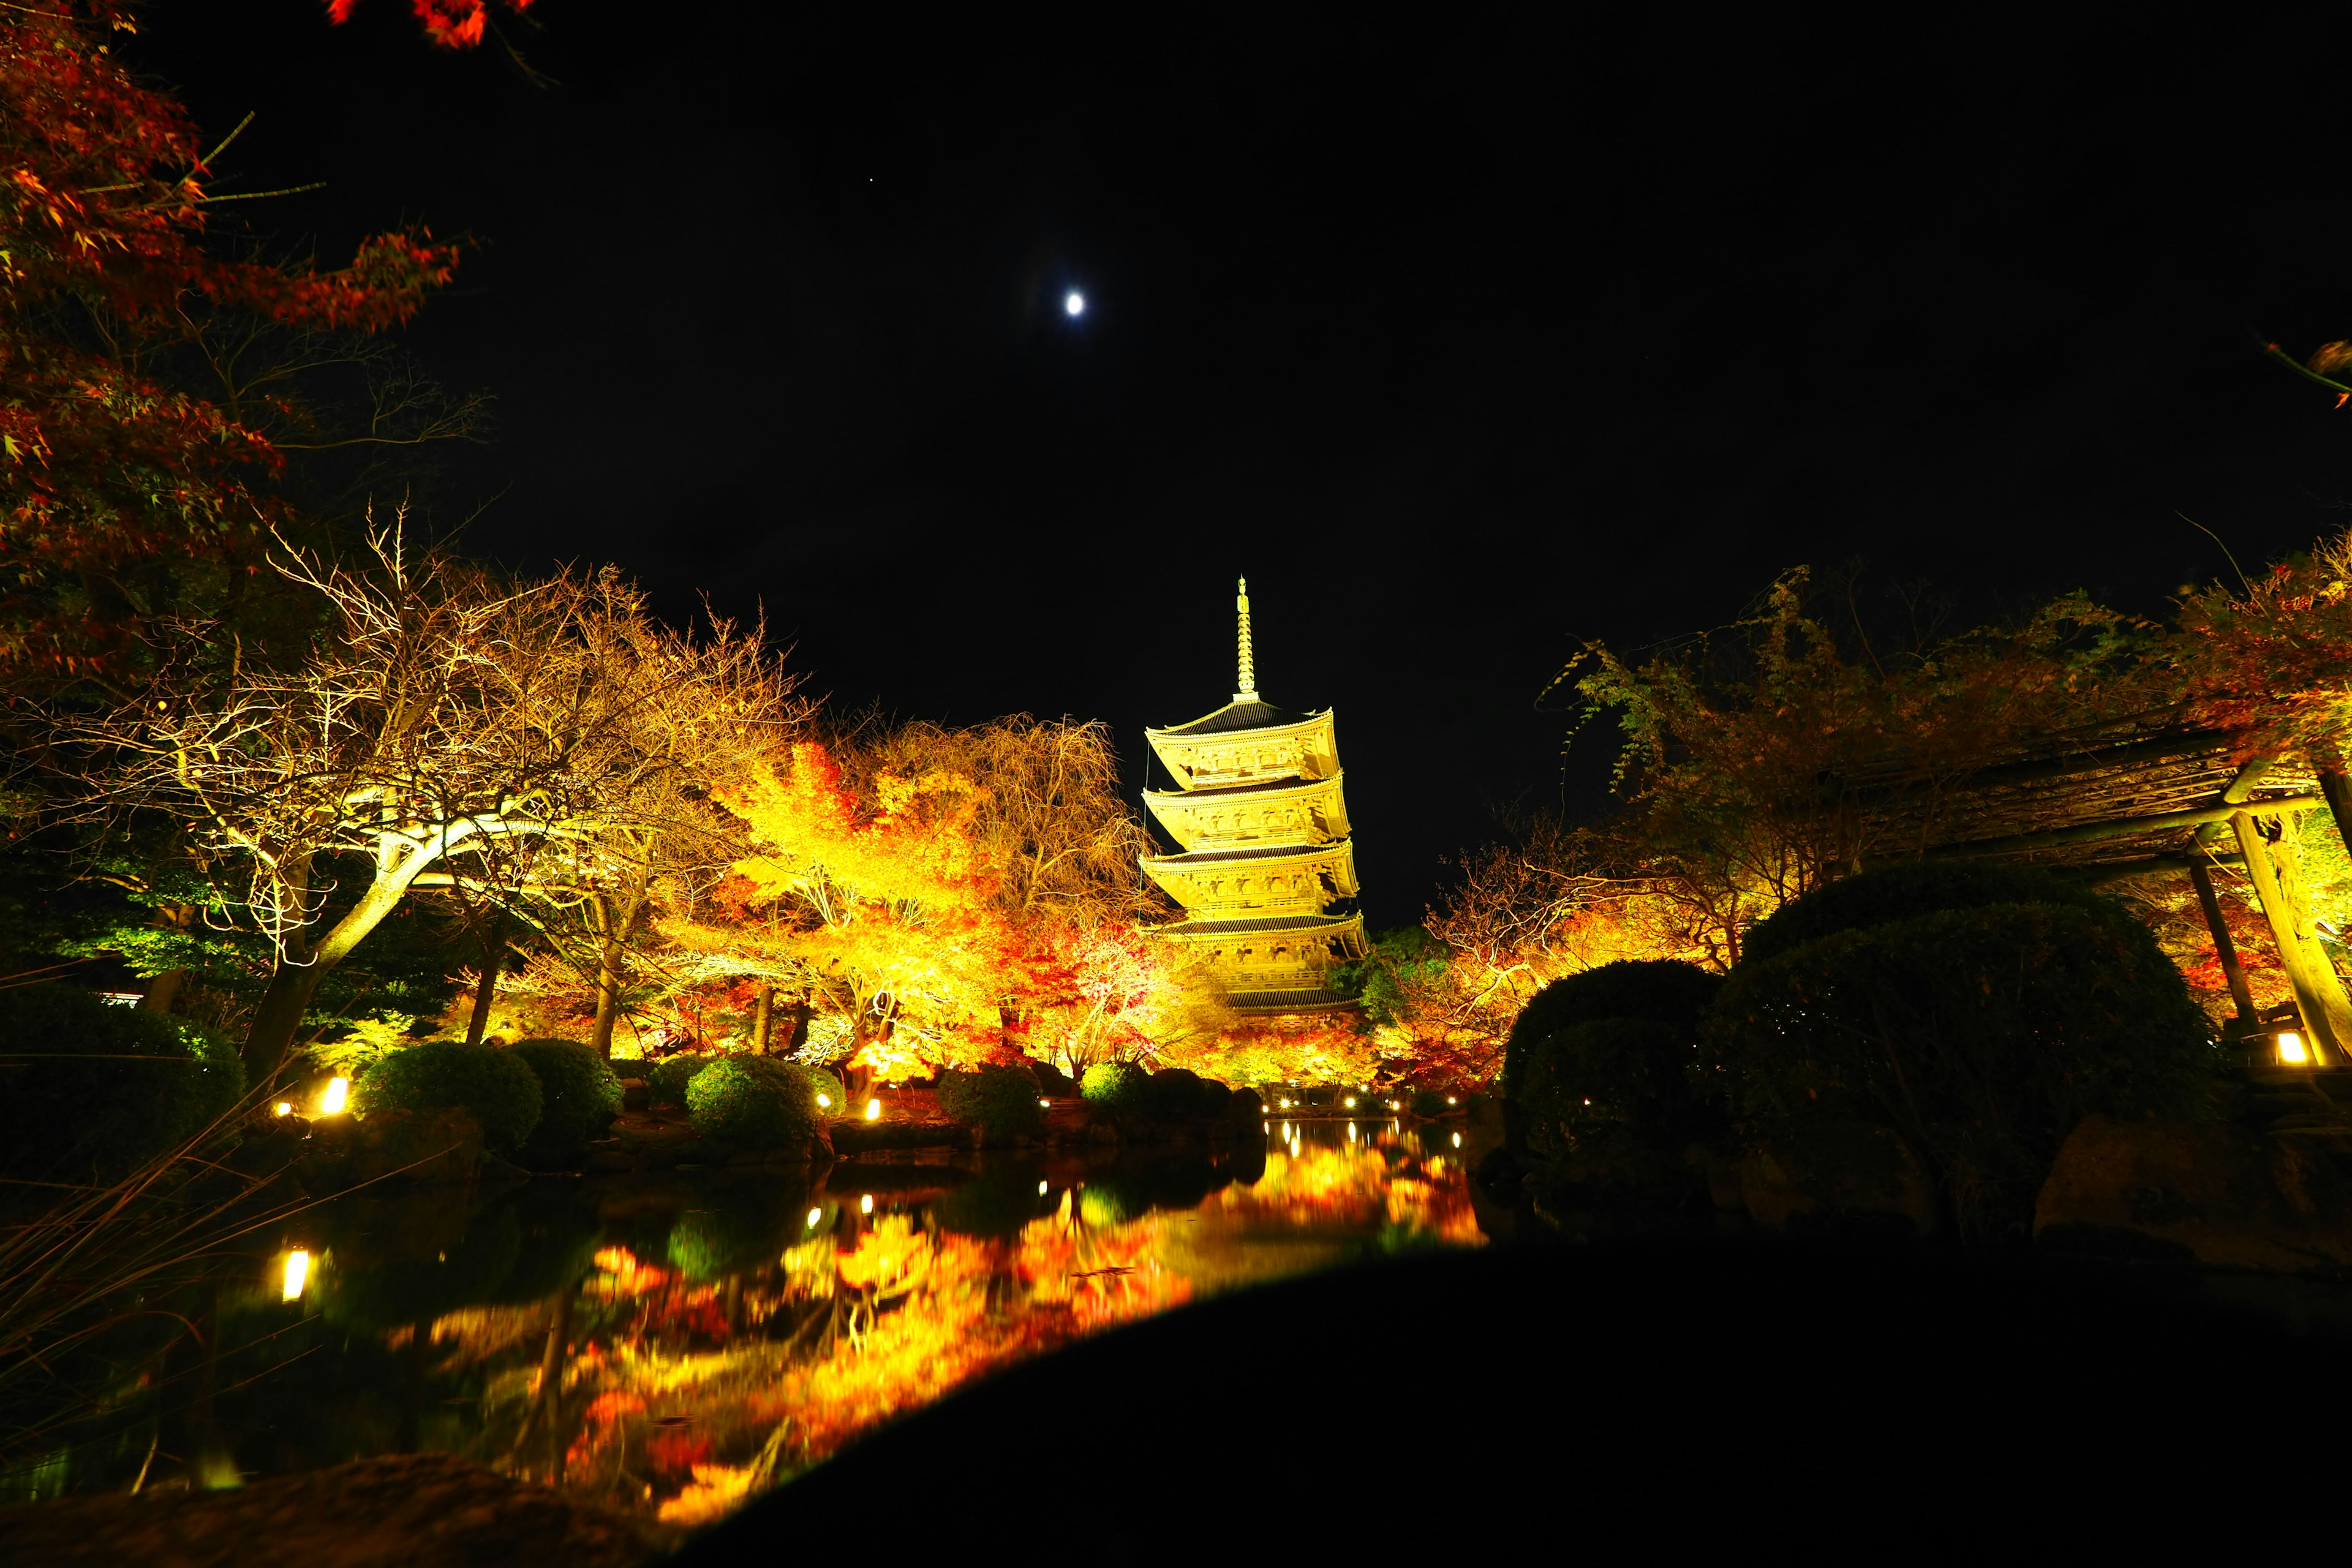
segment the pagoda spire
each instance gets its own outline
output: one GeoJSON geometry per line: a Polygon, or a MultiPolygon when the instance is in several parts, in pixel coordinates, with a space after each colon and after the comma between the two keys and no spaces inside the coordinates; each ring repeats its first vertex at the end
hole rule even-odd
{"type": "Polygon", "coordinates": [[[1246,592],[1246,577],[1238,579],[1236,606],[1238,620],[1238,689],[1234,694],[1234,702],[1254,702],[1259,700],[1255,685],[1254,662],[1249,603],[1246,592]]]}

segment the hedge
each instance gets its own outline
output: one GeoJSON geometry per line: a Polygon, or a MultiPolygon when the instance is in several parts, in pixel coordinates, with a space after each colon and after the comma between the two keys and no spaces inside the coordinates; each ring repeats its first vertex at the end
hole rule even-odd
{"type": "Polygon", "coordinates": [[[1129,1063],[1111,1062],[1096,1064],[1087,1068],[1081,1082],[1081,1093],[1087,1101],[1115,1110],[1143,1110],[1149,1101],[1150,1077],[1141,1068],[1129,1063]]]}
{"type": "Polygon", "coordinates": [[[1759,963],[1838,931],[1865,929],[1939,911],[2031,903],[2075,908],[2105,921],[2138,924],[2118,902],[2074,880],[2039,868],[1974,861],[1918,861],[1892,865],[1831,882],[1786,905],[1748,931],[1741,944],[1741,963],[1759,963]]]}
{"type": "Polygon", "coordinates": [[[424,1111],[455,1107],[467,1111],[482,1128],[486,1147],[511,1153],[524,1146],[541,1120],[544,1100],[538,1075],[524,1058],[497,1047],[437,1039],[393,1051],[374,1063],[352,1086],[351,1110],[362,1120],[377,1111],[395,1110],[424,1111]]]}
{"type": "Polygon", "coordinates": [[[1573,1025],[1609,1019],[1639,1018],[1663,1025],[1695,1040],[1699,1020],[1722,987],[1723,977],[1684,962],[1660,960],[1617,962],[1556,980],[1532,999],[1515,1022],[1508,1040],[1500,1087],[1503,1098],[1515,1100],[1534,1043],[1573,1025]]]}
{"type": "Polygon", "coordinates": [[[820,1118],[815,1103],[816,1089],[810,1074],[795,1064],[767,1057],[738,1055],[717,1057],[694,1076],[687,1089],[687,1106],[697,1131],[707,1138],[740,1150],[775,1150],[806,1143],[818,1131],[820,1118]]]}
{"type": "Polygon", "coordinates": [[[1737,970],[1705,1026],[1706,1059],[1726,1084],[1741,1131],[1756,1143],[1795,1135],[1812,1119],[1873,1122],[1896,1130],[1937,1169],[1964,1237],[1986,1240],[2016,1235],[2030,1225],[2033,1199],[2062,1142],[2084,1116],[2196,1118],[2214,1114],[2220,1062],[2206,1017],[2144,926],[2080,907],[2032,901],[1941,911],[1835,933],[1737,970]]]}
{"type": "Polygon", "coordinates": [[[522,1060],[537,1077],[542,1096],[541,1119],[520,1150],[539,1163],[567,1164],[584,1157],[589,1141],[607,1129],[622,1110],[623,1093],[617,1076],[599,1054],[585,1045],[560,1039],[541,1038],[523,1040],[507,1048],[509,1054],[522,1060]]]}
{"type": "Polygon", "coordinates": [[[106,1003],[94,993],[56,982],[0,991],[0,1050],[17,1059],[0,1064],[0,1173],[25,1179],[113,1182],[234,1110],[246,1089],[243,1070],[235,1048],[167,1016],[106,1003]]]}
{"type": "Polygon", "coordinates": [[[940,1075],[937,1094],[941,1111],[955,1121],[980,1124],[992,1139],[1039,1131],[1045,1122],[1037,1078],[1025,1064],[998,1064],[969,1071],[947,1071],[940,1075]]]}

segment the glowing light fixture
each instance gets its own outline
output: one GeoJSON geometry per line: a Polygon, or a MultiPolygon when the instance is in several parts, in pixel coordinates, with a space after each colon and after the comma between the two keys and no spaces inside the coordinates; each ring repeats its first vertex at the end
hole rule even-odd
{"type": "Polygon", "coordinates": [[[1345,1098],[1344,1103],[1346,1108],[1352,1110],[1357,1106],[1357,1099],[1353,1095],[1345,1098]]]}
{"type": "Polygon", "coordinates": [[[1041,1098],[1039,1103],[1042,1109],[1051,1109],[1051,1102],[1050,1099],[1041,1098]]]}
{"type": "Polygon", "coordinates": [[[277,1101],[273,1108],[273,1111],[276,1116],[284,1117],[291,1114],[294,1108],[291,1101],[277,1101]]]}
{"type": "Polygon", "coordinates": [[[808,1228],[815,1228],[820,1223],[822,1216],[822,1210],[818,1208],[812,1208],[808,1214],[806,1223],[808,1228]]]}
{"type": "Polygon", "coordinates": [[[859,1208],[861,1213],[869,1215],[873,1212],[874,1201],[872,1194],[861,1194],[859,1208]]]}
{"type": "Polygon", "coordinates": [[[284,1264],[281,1289],[281,1300],[295,1301],[302,1295],[306,1286],[310,1262],[310,1256],[306,1249],[295,1248],[289,1252],[284,1264]]]}
{"type": "Polygon", "coordinates": [[[1063,301],[1063,307],[1066,315],[1073,319],[1082,316],[1087,308],[1087,301],[1082,292],[1072,289],[1066,295],[1063,301]]]}
{"type": "Polygon", "coordinates": [[[1048,1181],[1041,1180],[1038,1184],[1038,1194],[1042,1196],[1046,1195],[1049,1190],[1048,1181]]]}
{"type": "Polygon", "coordinates": [[[2281,1031],[2275,1037],[2277,1058],[2282,1065],[2299,1066],[2311,1065],[2311,1054],[2301,1034],[2294,1031],[2281,1031]]]}
{"type": "Polygon", "coordinates": [[[1400,1103],[1393,1100],[1387,1102],[1388,1108],[1393,1111],[1400,1109],[1400,1103]]]}
{"type": "Polygon", "coordinates": [[[1350,1142],[1355,1141],[1357,1134],[1357,1128],[1355,1122],[1349,1121],[1347,1127],[1347,1136],[1350,1142]]]}
{"type": "Polygon", "coordinates": [[[1447,1103],[1451,1105],[1458,1103],[1457,1098],[1450,1094],[1447,1098],[1447,1103]]]}
{"type": "Polygon", "coordinates": [[[822,1110],[830,1109],[832,1102],[829,1095],[820,1092],[816,1097],[816,1104],[822,1110]]]}
{"type": "Polygon", "coordinates": [[[1454,1147],[1458,1148],[1462,1146],[1462,1134],[1457,1131],[1452,1134],[1452,1142],[1454,1147]]]}
{"type": "Polygon", "coordinates": [[[881,1105],[878,1098],[871,1098],[867,1102],[864,1113],[865,1119],[870,1121],[878,1120],[881,1113],[881,1105]]]}
{"type": "Polygon", "coordinates": [[[330,1079],[321,1099],[320,1107],[323,1114],[333,1115],[343,1111],[347,1102],[350,1082],[348,1077],[337,1076],[330,1079]]]}

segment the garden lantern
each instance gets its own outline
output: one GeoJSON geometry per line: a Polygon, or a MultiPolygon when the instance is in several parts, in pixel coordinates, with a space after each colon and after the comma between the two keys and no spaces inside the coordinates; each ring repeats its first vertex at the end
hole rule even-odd
{"type": "Polygon", "coordinates": [[[321,1099],[320,1107],[322,1115],[334,1115],[343,1111],[347,1102],[350,1082],[348,1077],[337,1076],[330,1079],[321,1099]]]}
{"type": "Polygon", "coordinates": [[[870,1098],[867,1102],[865,1110],[865,1119],[869,1121],[878,1121],[881,1114],[881,1103],[877,1098],[870,1098]]]}
{"type": "Polygon", "coordinates": [[[859,1205],[861,1214],[870,1215],[873,1211],[874,1205],[873,1194],[867,1194],[861,1195],[859,1205]]]}
{"type": "Polygon", "coordinates": [[[2312,1065],[2312,1055],[2302,1035],[2295,1030],[2281,1030],[2274,1037],[2274,1047],[2277,1062],[2282,1066],[2305,1067],[2312,1065]]]}
{"type": "Polygon", "coordinates": [[[310,1259],[306,1248],[294,1248],[288,1253],[283,1268],[281,1289],[281,1301],[294,1301],[299,1299],[306,1287],[310,1259]]]}

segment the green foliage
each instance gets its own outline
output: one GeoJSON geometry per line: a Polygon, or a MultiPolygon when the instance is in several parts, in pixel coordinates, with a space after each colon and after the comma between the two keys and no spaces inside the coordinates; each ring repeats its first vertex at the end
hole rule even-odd
{"type": "Polygon", "coordinates": [[[1113,1110],[1136,1110],[1147,1108],[1150,1078],[1143,1069],[1127,1062],[1097,1063],[1086,1069],[1079,1090],[1087,1101],[1113,1110]]]}
{"type": "Polygon", "coordinates": [[[455,1107],[466,1110],[482,1127],[486,1147],[506,1153],[522,1149],[541,1120],[545,1101],[539,1077],[523,1058],[494,1047],[444,1040],[422,1042],[384,1057],[352,1086],[352,1110],[362,1119],[382,1110],[428,1110],[455,1107]]]}
{"type": "Polygon", "coordinates": [[[2084,1116],[2194,1118],[2212,1114],[2219,1061],[2205,1018],[2148,932],[2135,922],[2070,904],[2010,903],[1938,911],[1832,934],[1737,970],[1705,1026],[1707,1063],[1727,1084],[1740,1130],[1759,1142],[1792,1135],[1815,1118],[1892,1126],[1936,1169],[1965,1237],[1994,1240],[2021,1232],[2059,1145],[2084,1116]]]}
{"type": "Polygon", "coordinates": [[[585,1155],[588,1140],[603,1133],[621,1111],[623,1094],[617,1076],[593,1049],[572,1041],[542,1038],[517,1042],[506,1053],[525,1062],[537,1077],[542,1095],[540,1121],[520,1149],[537,1162],[567,1164],[585,1155]]]}
{"type": "Polygon", "coordinates": [[[668,1261],[692,1279],[706,1283],[774,1261],[788,1247],[804,1237],[805,1186],[801,1183],[776,1177],[730,1182],[710,1200],[710,1206],[680,1213],[668,1231],[664,1249],[668,1261]]]}
{"type": "Polygon", "coordinates": [[[687,1089],[687,1106],[698,1131],[706,1138],[742,1150],[781,1150],[813,1139],[821,1122],[815,1101],[816,1088],[809,1074],[797,1065],[768,1057],[720,1056],[694,1076],[687,1089]]]}
{"type": "Polygon", "coordinates": [[[1038,1132],[1045,1123],[1037,1079],[1025,1064],[1002,1064],[983,1067],[974,1071],[950,1071],[940,1074],[937,1096],[942,1111],[955,1121],[981,1125],[992,1138],[1038,1132]]]}
{"type": "Polygon", "coordinates": [[[390,1053],[407,1047],[431,1034],[432,1025],[406,1014],[395,1012],[352,1022],[338,1037],[311,1046],[305,1052],[319,1069],[329,1075],[357,1079],[390,1053]]]}
{"type": "Polygon", "coordinates": [[[697,1053],[680,1053],[656,1061],[646,1075],[651,1102],[656,1105],[684,1106],[687,1102],[688,1087],[697,1074],[717,1058],[714,1055],[697,1053]]]}
{"type": "Polygon", "coordinates": [[[1683,1034],[1686,1044],[1696,1040],[1699,1020],[1724,984],[1721,976],[1677,960],[1620,961],[1561,978],[1536,994],[1513,1026],[1501,1079],[1502,1097],[1516,1100],[1535,1044],[1574,1025],[1612,1019],[1644,1019],[1683,1034]]]}
{"type": "Polygon", "coordinates": [[[1432,1089],[1415,1091],[1410,1103],[1412,1114],[1426,1119],[1441,1117],[1458,1109],[1458,1105],[1450,1103],[1445,1094],[1432,1089]]]}
{"type": "Polygon", "coordinates": [[[1832,882],[1783,907],[1748,931],[1743,944],[1742,963],[1761,963],[1837,931],[1866,929],[1940,910],[1976,909],[1999,904],[2036,903],[2076,908],[2100,918],[2137,925],[2118,902],[2068,879],[2032,868],[1977,861],[1917,861],[1888,866],[1832,882]]]}
{"type": "Polygon", "coordinates": [[[1339,966],[1332,972],[1331,986],[1339,995],[1359,1001],[1362,1028],[1405,1026],[1416,1014],[1415,996],[1445,980],[1454,960],[1452,950],[1423,928],[1415,926],[1378,933],[1364,958],[1339,966]]]}
{"type": "Polygon", "coordinates": [[[193,1028],[156,1014],[105,1003],[91,992],[54,982],[0,990],[0,1171],[24,1179],[110,1182],[231,1112],[245,1090],[243,1070],[234,1049],[193,1028]]]}
{"type": "Polygon", "coordinates": [[[1575,1021],[1524,1044],[1525,1058],[1515,1098],[1525,1112],[1529,1145],[1538,1152],[1553,1156],[1570,1152],[1603,1127],[1627,1127],[1658,1148],[1721,1132],[1720,1111],[1705,1101],[1693,1081],[1697,1055],[1696,1032],[1638,1017],[1575,1021]]]}

